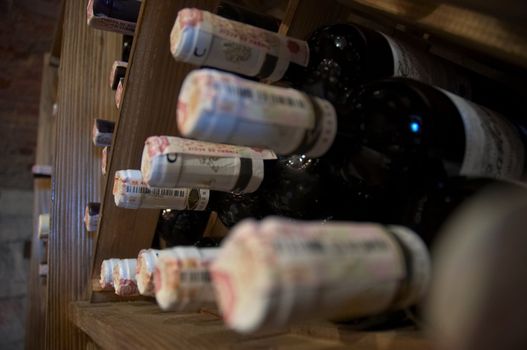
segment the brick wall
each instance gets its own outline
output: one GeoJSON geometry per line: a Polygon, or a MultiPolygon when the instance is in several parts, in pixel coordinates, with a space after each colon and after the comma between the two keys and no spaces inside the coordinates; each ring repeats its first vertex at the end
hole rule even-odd
{"type": "Polygon", "coordinates": [[[59,7],[60,0],[0,0],[0,235],[0,350],[23,349],[25,328],[25,313],[27,286],[28,260],[24,253],[24,249],[33,232],[32,211],[32,176],[30,170],[34,162],[37,132],[41,73],[43,54],[50,49],[59,7]]]}

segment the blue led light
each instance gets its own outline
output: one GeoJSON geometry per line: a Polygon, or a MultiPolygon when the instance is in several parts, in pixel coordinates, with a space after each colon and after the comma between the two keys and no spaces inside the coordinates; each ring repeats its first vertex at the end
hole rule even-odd
{"type": "Polygon", "coordinates": [[[410,123],[410,130],[415,133],[418,133],[420,130],[420,125],[419,123],[414,121],[410,123]]]}

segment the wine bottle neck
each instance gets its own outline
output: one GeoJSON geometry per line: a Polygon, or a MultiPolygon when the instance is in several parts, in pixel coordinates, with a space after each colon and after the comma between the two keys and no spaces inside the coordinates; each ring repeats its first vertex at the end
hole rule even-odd
{"type": "Polygon", "coordinates": [[[248,76],[259,77],[270,82],[278,81],[283,77],[290,63],[306,66],[309,59],[309,47],[305,41],[289,38],[270,31],[239,22],[229,20],[205,11],[187,8],[179,12],[171,33],[171,51],[175,59],[201,66],[207,66],[214,67],[248,76]]]}

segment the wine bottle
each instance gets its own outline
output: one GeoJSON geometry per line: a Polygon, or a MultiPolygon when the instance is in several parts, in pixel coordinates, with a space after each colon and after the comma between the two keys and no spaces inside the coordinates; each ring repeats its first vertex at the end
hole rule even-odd
{"type": "Polygon", "coordinates": [[[170,247],[179,246],[187,246],[192,245],[201,239],[209,221],[210,213],[209,211],[182,211],[166,209],[161,212],[156,229],[156,231],[159,235],[159,237],[165,241],[166,246],[170,247]]]}
{"type": "Polygon", "coordinates": [[[128,64],[126,61],[114,61],[109,77],[110,87],[113,90],[117,90],[117,89],[120,79],[125,77],[126,71],[128,64]]]}
{"type": "Polygon", "coordinates": [[[89,202],[86,207],[85,210],[84,221],[86,229],[89,232],[93,232],[97,231],[100,209],[100,203],[96,202],[89,202]]]}
{"type": "Polygon", "coordinates": [[[281,329],[292,323],[316,317],[349,318],[373,315],[387,311],[401,309],[415,304],[424,296],[430,276],[430,258],[427,248],[418,235],[403,226],[385,226],[369,223],[361,224],[346,222],[312,223],[289,221],[276,218],[269,218],[259,222],[247,220],[234,227],[211,267],[211,274],[219,305],[228,328],[244,333],[250,333],[268,329],[281,329]]]}
{"type": "Polygon", "coordinates": [[[141,5],[141,0],[93,0],[93,11],[96,16],[104,16],[118,19],[131,22],[136,22],[137,20],[141,5]]]}
{"type": "MultiPolygon", "coordinates": [[[[122,170],[116,171],[113,190],[114,199],[116,206],[129,209],[150,208],[201,211],[216,211],[223,224],[230,227],[245,218],[251,217],[256,218],[263,218],[267,213],[267,208],[260,203],[260,197],[254,194],[241,196],[236,194],[214,191],[206,189],[176,188],[165,188],[149,187],[143,180],[140,170],[122,170]]],[[[196,216],[204,219],[208,214],[196,216]]]]}
{"type": "Polygon", "coordinates": [[[49,272],[49,268],[48,264],[39,264],[38,269],[39,278],[40,277],[45,279],[46,278],[47,278],[49,272]]]}
{"type": "Polygon", "coordinates": [[[102,261],[101,268],[100,272],[101,271],[99,283],[100,287],[104,290],[109,290],[113,289],[113,272],[114,268],[118,263],[120,259],[107,259],[102,261]]]}
{"type": "MultiPolygon", "coordinates": [[[[224,206],[228,207],[232,200],[247,198],[247,193],[254,197],[246,202],[259,206],[259,202],[271,213],[300,218],[315,218],[324,219],[327,212],[331,212],[332,206],[339,205],[323,187],[327,179],[320,177],[319,170],[324,163],[311,160],[304,162],[301,156],[295,161],[288,159],[276,160],[273,152],[259,149],[221,144],[216,144],[172,137],[162,136],[147,138],[143,153],[141,169],[144,181],[151,187],[193,186],[234,193],[230,198],[224,199],[224,206]],[[296,182],[294,178],[303,178],[303,183],[296,182]]],[[[227,225],[234,220],[220,216],[227,225]]],[[[235,210],[225,209],[225,215],[234,214],[235,210]]],[[[265,213],[266,209],[262,208],[259,212],[265,213]]]]}
{"type": "Polygon", "coordinates": [[[113,134],[115,126],[115,123],[112,121],[96,118],[93,125],[92,132],[92,140],[94,145],[98,147],[102,147],[111,146],[113,134]]]}
{"type": "Polygon", "coordinates": [[[288,37],[246,24],[226,19],[205,11],[187,8],[179,12],[171,33],[171,52],[175,59],[201,66],[205,65],[274,82],[283,78],[297,86],[308,90],[312,94],[328,99],[338,107],[345,108],[349,101],[349,95],[358,84],[375,79],[397,76],[409,77],[442,87],[459,94],[470,91],[470,84],[460,73],[446,63],[382,33],[352,24],[337,24],[319,28],[305,41],[288,37]]]}
{"type": "Polygon", "coordinates": [[[38,218],[38,238],[41,240],[47,240],[49,236],[50,230],[50,215],[48,214],[40,214],[38,218]]]}
{"type": "Polygon", "coordinates": [[[113,286],[116,294],[120,296],[134,296],[139,294],[137,289],[136,274],[135,275],[137,259],[120,259],[116,264],[113,269],[113,286]]]}
{"type": "Polygon", "coordinates": [[[148,208],[203,211],[207,209],[210,195],[210,191],[205,189],[177,188],[157,188],[153,187],[149,188],[143,181],[140,170],[120,170],[115,173],[113,192],[115,204],[119,207],[131,209],[148,208]]]}
{"type": "Polygon", "coordinates": [[[107,173],[108,166],[109,154],[111,151],[111,146],[107,146],[102,149],[101,166],[101,172],[104,177],[107,173]]]}
{"type": "Polygon", "coordinates": [[[118,83],[117,88],[115,92],[115,102],[117,109],[120,109],[121,104],[124,90],[124,77],[123,77],[121,78],[120,78],[118,83]]]}
{"type": "Polygon", "coordinates": [[[187,311],[198,311],[201,307],[206,306],[215,305],[215,298],[208,271],[210,263],[214,260],[218,253],[219,248],[206,248],[200,249],[193,247],[178,247],[166,250],[159,256],[154,274],[156,300],[159,306],[164,310],[187,311]]]}
{"type": "Polygon", "coordinates": [[[116,32],[133,36],[141,5],[141,0],[89,0],[87,8],[87,21],[88,25],[94,28],[103,30],[116,32]]]}
{"type": "Polygon", "coordinates": [[[126,62],[128,62],[133,42],[133,36],[129,35],[123,35],[123,39],[121,55],[121,61],[126,62]]]}
{"type": "Polygon", "coordinates": [[[446,91],[410,79],[396,78],[366,84],[356,89],[349,113],[336,115],[329,102],[318,99],[316,104],[309,102],[309,98],[295,90],[268,86],[243,79],[233,75],[209,70],[200,70],[190,73],[183,85],[178,108],[178,127],[184,136],[220,142],[270,148],[281,154],[302,153],[309,157],[325,156],[333,184],[342,183],[349,187],[378,193],[384,188],[399,188],[403,191],[412,186],[433,181],[439,176],[465,175],[517,179],[522,176],[525,166],[525,136],[503,116],[446,91]],[[317,107],[325,106],[327,113],[317,114],[317,107]],[[210,100],[211,93],[216,97],[210,100]]]}
{"type": "MultiPolygon", "coordinates": [[[[139,252],[137,260],[137,266],[136,277],[138,289],[141,295],[151,296],[155,296],[154,273],[160,257],[165,254],[172,255],[172,249],[179,249],[183,248],[188,251],[189,247],[178,247],[160,250],[158,249],[144,249],[139,252]]],[[[217,239],[210,237],[204,237],[195,243],[194,242],[194,247],[200,248],[200,252],[202,248],[217,248],[222,239],[217,239]]]]}
{"type": "Polygon", "coordinates": [[[523,301],[527,291],[527,273],[525,235],[525,228],[527,224],[527,197],[525,189],[520,192],[514,185],[507,189],[501,188],[486,189],[463,205],[442,229],[433,251],[434,261],[434,277],[423,310],[430,338],[440,349],[523,349],[527,343],[527,335],[521,326],[527,314],[527,308],[523,301]]]}
{"type": "Polygon", "coordinates": [[[343,319],[368,316],[409,307],[422,301],[429,287],[431,268],[430,248],[434,247],[445,222],[457,212],[461,206],[471,202],[492,185],[498,185],[523,192],[527,198],[527,188],[523,185],[517,185],[492,179],[458,177],[439,183],[435,187],[409,197],[407,203],[401,203],[402,209],[395,208],[399,213],[406,212],[399,219],[398,225],[385,225],[368,223],[334,222],[326,223],[288,222],[281,219],[269,218],[260,222],[246,220],[233,228],[211,268],[213,281],[218,295],[218,302],[229,327],[241,332],[252,332],[270,328],[281,328],[293,322],[313,317],[325,317],[343,319]],[[265,292],[255,299],[256,289],[265,292]]]}

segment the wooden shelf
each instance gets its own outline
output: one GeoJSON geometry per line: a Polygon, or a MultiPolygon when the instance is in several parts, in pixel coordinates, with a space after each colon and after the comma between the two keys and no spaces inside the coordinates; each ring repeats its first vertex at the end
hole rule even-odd
{"type": "Polygon", "coordinates": [[[434,36],[468,49],[496,59],[497,63],[503,62],[508,63],[523,69],[527,68],[527,24],[523,21],[512,22],[495,17],[491,14],[486,14],[473,10],[438,1],[398,0],[338,0],[354,10],[382,13],[389,16],[400,24],[405,25],[411,28],[424,30],[428,36],[434,36]]]}
{"type": "MultiPolygon", "coordinates": [[[[100,171],[101,151],[92,145],[91,134],[93,119],[99,117],[115,120],[117,115],[107,77],[113,61],[120,56],[122,39],[120,35],[90,29],[86,24],[86,1],[65,1],[63,27],[57,32],[56,48],[60,48],[60,56],[58,94],[58,115],[55,121],[56,142],[53,169],[53,184],[49,246],[48,305],[47,309],[45,342],[48,349],[84,349],[88,337],[69,321],[67,310],[70,302],[87,298],[90,264],[93,251],[93,238],[85,230],[83,222],[84,209],[88,201],[100,201],[100,171]]],[[[38,339],[43,344],[45,339],[38,339]]]]}
{"type": "MultiPolygon", "coordinates": [[[[119,112],[115,107],[113,93],[107,85],[108,72],[114,60],[120,57],[121,36],[87,27],[85,2],[65,1],[63,10],[64,26],[57,33],[53,48],[53,57],[60,57],[59,112],[56,122],[56,146],[43,145],[43,152],[56,151],[56,157],[50,161],[54,167],[54,191],[41,192],[36,198],[40,203],[53,194],[50,245],[48,286],[49,290],[46,343],[48,349],[80,349],[84,348],[127,349],[158,348],[162,349],[229,348],[342,349],[430,349],[430,343],[418,332],[391,332],[359,333],[327,323],[308,324],[291,328],[288,332],[247,337],[226,330],[218,317],[210,314],[181,314],[161,312],[154,303],[146,301],[125,301],[111,293],[100,291],[96,288],[102,260],[112,257],[121,258],[135,257],[140,249],[150,247],[159,215],[159,210],[132,210],[117,208],[112,200],[113,174],[120,169],[139,169],[144,140],[149,136],[163,134],[177,135],[176,118],[177,99],[181,83],[188,72],[196,67],[174,61],[169,50],[169,35],[178,11],[186,6],[214,10],[220,0],[143,0],[132,47],[119,112]],[[100,177],[100,151],[91,144],[92,120],[97,117],[116,121],[116,125],[107,167],[108,178],[100,177]],[[86,234],[82,220],[85,206],[88,201],[100,201],[102,205],[99,225],[96,235],[86,234]]],[[[475,50],[492,51],[495,58],[518,66],[527,67],[527,40],[518,33],[509,33],[510,28],[485,28],[477,35],[473,28],[465,32],[452,25],[439,28],[450,12],[440,13],[417,7],[418,16],[391,11],[387,4],[408,0],[376,1],[364,0],[350,1],[284,0],[287,5],[280,33],[303,39],[316,27],[369,13],[374,24],[375,18],[396,30],[394,22],[425,29],[455,42],[460,42],[475,50]],[[513,39],[508,43],[498,40],[505,37],[513,39]],[[494,34],[486,39],[481,34],[489,35],[489,29],[494,34]],[[392,23],[385,18],[397,18],[392,23]]],[[[37,311],[38,303],[29,308],[37,311]]],[[[493,21],[482,22],[494,25],[493,21]]]]}
{"type": "Polygon", "coordinates": [[[162,312],[155,304],[146,302],[108,303],[95,304],[86,302],[79,302],[71,304],[70,311],[71,320],[91,338],[99,346],[105,349],[144,349],[148,348],[163,349],[212,349],[216,348],[245,349],[259,348],[264,349],[353,349],[420,350],[431,349],[430,343],[414,331],[402,332],[387,331],[383,332],[348,332],[329,323],[313,324],[296,327],[290,331],[244,336],[225,329],[221,320],[215,315],[207,313],[180,313],[162,312]]]}
{"type": "MultiPolygon", "coordinates": [[[[26,338],[26,349],[37,349],[42,347],[41,339],[45,338],[45,323],[47,303],[47,279],[39,277],[39,265],[43,256],[46,252],[44,244],[38,237],[38,219],[40,214],[49,214],[51,203],[51,178],[35,178],[33,189],[33,233],[31,243],[31,249],[30,270],[28,280],[28,301],[26,325],[26,334],[34,335],[26,338]]],[[[55,132],[55,126],[54,118],[52,114],[53,104],[56,99],[58,78],[56,67],[52,65],[50,54],[45,54],[43,62],[40,103],[39,110],[39,121],[35,164],[42,165],[53,165],[55,132]]]]}
{"type": "MultiPolygon", "coordinates": [[[[195,67],[177,62],[172,58],[169,49],[169,36],[178,11],[185,7],[195,7],[212,10],[216,7],[218,1],[210,0],[182,0],[144,1],[137,25],[127,70],[120,112],[115,128],[111,154],[108,160],[108,179],[103,186],[103,193],[100,220],[95,242],[95,253],[92,262],[92,280],[98,280],[100,273],[100,267],[103,260],[111,257],[122,258],[136,257],[140,249],[151,246],[160,210],[145,209],[133,210],[119,208],[115,206],[112,193],[113,185],[113,174],[120,169],[139,169],[142,152],[146,138],[153,135],[167,134],[172,135],[177,134],[176,117],[177,99],[181,82],[189,71],[195,67]]],[[[92,294],[91,300],[96,301],[105,300],[105,296],[92,294]]]]}

